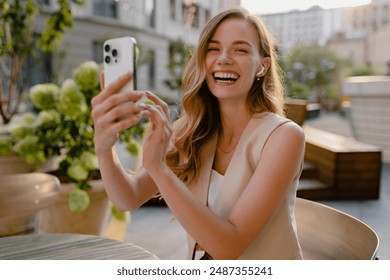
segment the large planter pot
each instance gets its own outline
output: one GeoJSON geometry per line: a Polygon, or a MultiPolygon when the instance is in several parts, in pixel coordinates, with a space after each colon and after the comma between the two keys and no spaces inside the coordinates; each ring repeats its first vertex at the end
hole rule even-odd
{"type": "Polygon", "coordinates": [[[91,181],[92,189],[88,191],[91,203],[87,209],[81,212],[71,212],[68,205],[68,198],[69,192],[76,186],[72,184],[61,184],[60,189],[60,198],[56,203],[40,212],[39,219],[40,231],[46,233],[73,233],[99,235],[103,235],[108,222],[110,206],[108,197],[104,188],[102,180],[91,181]]]}
{"type": "Polygon", "coordinates": [[[359,77],[350,77],[344,82],[343,94],[349,97],[350,103],[350,110],[349,114],[355,138],[359,141],[375,145],[382,149],[382,160],[385,162],[390,162],[390,81],[390,77],[386,76],[363,76],[359,77]]]}
{"type": "Polygon", "coordinates": [[[13,155],[9,156],[0,156],[0,175],[18,174],[31,173],[35,171],[40,172],[47,172],[58,169],[58,161],[59,157],[52,158],[41,164],[28,164],[24,157],[13,155]]]}
{"type": "Polygon", "coordinates": [[[323,98],[321,102],[322,108],[323,108],[327,111],[331,111],[330,112],[334,111],[338,111],[340,108],[341,101],[339,99],[331,98],[323,98]]]}
{"type": "Polygon", "coordinates": [[[24,157],[16,156],[0,156],[0,175],[14,174],[29,173],[34,171],[36,167],[33,165],[27,163],[24,157]]]}
{"type": "Polygon", "coordinates": [[[54,176],[43,173],[29,173],[25,174],[0,175],[0,237],[15,235],[32,233],[37,231],[36,222],[36,216],[39,211],[53,204],[59,198],[59,180],[54,176]]]}

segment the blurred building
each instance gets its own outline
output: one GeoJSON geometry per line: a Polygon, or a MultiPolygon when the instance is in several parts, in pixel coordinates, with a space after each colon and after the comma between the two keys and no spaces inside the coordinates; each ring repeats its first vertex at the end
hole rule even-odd
{"type": "Polygon", "coordinates": [[[278,42],[280,52],[285,53],[296,45],[310,45],[314,43],[324,46],[333,33],[341,32],[341,12],[336,9],[323,9],[318,6],[314,6],[309,9],[304,11],[298,10],[293,10],[288,12],[262,15],[261,16],[272,34],[278,42]]]}
{"type": "Polygon", "coordinates": [[[342,28],[339,32],[334,34],[327,42],[327,47],[342,56],[350,59],[358,63],[363,64],[372,65],[378,71],[385,74],[390,75],[390,53],[388,49],[388,45],[390,41],[390,0],[372,0],[371,4],[367,5],[342,9],[342,28]]]}
{"type": "Polygon", "coordinates": [[[390,56],[390,52],[386,50],[388,44],[390,40],[390,0],[373,0],[370,4],[353,7],[349,7],[336,9],[322,9],[319,5],[303,11],[293,10],[289,12],[272,14],[261,15],[275,38],[279,44],[279,52],[285,53],[297,44],[301,44],[305,45],[316,44],[328,47],[341,56],[348,58],[358,63],[373,65],[378,71],[382,72],[389,73],[390,56]]]}
{"type": "MultiPolygon", "coordinates": [[[[151,90],[160,95],[173,99],[178,97],[179,92],[173,92],[164,84],[164,80],[169,79],[169,73],[167,69],[172,54],[170,50],[170,42],[179,39],[190,45],[195,45],[199,35],[199,31],[208,19],[221,10],[231,6],[240,6],[240,0],[218,0],[214,1],[202,0],[106,0],[85,0],[85,5],[81,7],[74,7],[75,21],[73,29],[66,31],[61,47],[51,58],[48,62],[40,66],[41,71],[30,70],[30,75],[38,77],[30,83],[41,82],[38,76],[44,73],[52,74],[54,80],[61,81],[72,75],[72,70],[84,61],[93,60],[100,63],[103,57],[102,45],[105,40],[116,37],[129,36],[136,38],[140,51],[140,61],[138,69],[138,89],[142,90],[146,89],[151,90]]],[[[43,29],[48,14],[55,11],[56,1],[45,0],[42,14],[38,16],[36,24],[38,32],[43,29]]]]}

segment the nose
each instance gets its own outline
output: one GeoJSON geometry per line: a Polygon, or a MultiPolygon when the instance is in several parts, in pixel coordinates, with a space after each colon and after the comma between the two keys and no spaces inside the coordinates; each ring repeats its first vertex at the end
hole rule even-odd
{"type": "Polygon", "coordinates": [[[230,64],[232,63],[232,59],[228,51],[222,51],[219,56],[217,60],[217,62],[219,65],[230,64]]]}

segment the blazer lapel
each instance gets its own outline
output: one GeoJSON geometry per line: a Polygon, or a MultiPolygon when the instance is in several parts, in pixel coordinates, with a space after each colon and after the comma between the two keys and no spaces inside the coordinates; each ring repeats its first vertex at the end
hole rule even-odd
{"type": "Polygon", "coordinates": [[[207,206],[207,201],[209,185],[209,182],[215,154],[217,139],[217,135],[215,132],[214,134],[201,150],[200,158],[202,165],[199,174],[198,179],[193,182],[188,186],[194,195],[199,199],[207,206]]]}
{"type": "MultiPolygon", "coordinates": [[[[206,143],[200,152],[200,157],[202,165],[197,179],[188,185],[188,187],[194,195],[196,197],[207,206],[209,184],[214,158],[216,148],[217,138],[217,134],[215,133],[207,143],[206,143]]],[[[189,251],[188,252],[187,259],[194,259],[196,243],[188,233],[187,238],[189,251]]]]}

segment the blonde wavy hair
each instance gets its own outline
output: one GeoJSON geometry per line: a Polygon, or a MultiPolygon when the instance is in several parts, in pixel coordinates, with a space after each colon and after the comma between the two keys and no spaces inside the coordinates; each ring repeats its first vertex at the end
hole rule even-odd
{"type": "Polygon", "coordinates": [[[283,89],[279,75],[279,67],[277,63],[276,46],[265,25],[260,18],[250,15],[248,11],[240,8],[235,8],[221,12],[209,20],[201,33],[198,45],[193,55],[186,66],[183,75],[183,83],[182,112],[180,117],[175,123],[175,130],[172,140],[173,148],[167,153],[167,163],[179,178],[184,181],[190,182],[198,177],[201,164],[199,156],[201,148],[220,127],[221,123],[219,108],[217,99],[210,91],[205,81],[206,75],[205,59],[209,41],[216,29],[224,20],[234,18],[246,20],[254,26],[259,36],[260,41],[259,50],[261,56],[270,58],[270,66],[266,74],[258,81],[254,77],[254,81],[247,98],[247,102],[249,110],[253,114],[261,112],[273,112],[284,117],[284,106],[283,89]]]}

